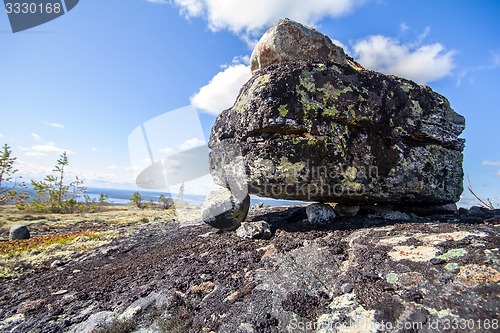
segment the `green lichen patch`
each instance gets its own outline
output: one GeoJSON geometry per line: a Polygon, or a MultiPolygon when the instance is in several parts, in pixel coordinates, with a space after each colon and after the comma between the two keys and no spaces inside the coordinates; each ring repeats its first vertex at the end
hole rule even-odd
{"type": "Polygon", "coordinates": [[[410,83],[406,82],[402,82],[400,88],[401,86],[401,91],[402,89],[405,93],[409,93],[413,88],[413,87],[410,83]]]}
{"type": "Polygon", "coordinates": [[[324,109],[323,114],[324,115],[331,117],[335,117],[340,114],[340,111],[334,106],[329,106],[324,109]]]}
{"type": "Polygon", "coordinates": [[[350,181],[354,181],[356,179],[358,171],[356,167],[351,166],[349,167],[348,167],[346,171],[346,175],[350,181]]]}
{"type": "Polygon", "coordinates": [[[399,278],[398,274],[392,272],[388,274],[387,273],[386,281],[391,284],[392,284],[396,283],[399,279],[399,278]]]}
{"type": "Polygon", "coordinates": [[[300,85],[306,89],[306,91],[312,92],[316,92],[316,87],[313,76],[314,72],[306,70],[304,70],[301,74],[299,78],[300,85]]]}
{"type": "Polygon", "coordinates": [[[259,76],[257,79],[260,84],[265,84],[269,83],[270,79],[271,76],[268,74],[264,74],[266,75],[259,76]]]}
{"type": "Polygon", "coordinates": [[[235,210],[231,215],[232,217],[236,219],[240,219],[244,217],[245,213],[239,210],[235,210]]]}
{"type": "Polygon", "coordinates": [[[234,108],[235,108],[237,112],[242,112],[247,102],[247,97],[249,97],[245,94],[241,94],[238,98],[235,104],[234,108]]]}
{"type": "Polygon", "coordinates": [[[449,263],[445,265],[444,268],[449,271],[453,271],[459,269],[459,265],[456,263],[449,263]]]}
{"type": "Polygon", "coordinates": [[[467,251],[465,249],[459,248],[457,249],[452,249],[443,254],[438,256],[437,258],[445,260],[459,258],[464,256],[467,255],[467,251]]]}
{"type": "Polygon", "coordinates": [[[298,176],[300,173],[305,167],[305,163],[303,162],[291,163],[286,157],[282,157],[280,161],[280,165],[276,166],[276,171],[285,179],[285,183],[288,184],[293,184],[297,182],[298,176]]]}
{"type": "Polygon", "coordinates": [[[421,105],[420,107],[420,103],[417,101],[413,100],[411,101],[412,103],[411,109],[414,113],[418,114],[422,114],[423,111],[421,105]]]}
{"type": "Polygon", "coordinates": [[[287,105],[281,105],[278,107],[278,111],[281,117],[285,118],[287,115],[289,111],[288,110],[287,105]]]}

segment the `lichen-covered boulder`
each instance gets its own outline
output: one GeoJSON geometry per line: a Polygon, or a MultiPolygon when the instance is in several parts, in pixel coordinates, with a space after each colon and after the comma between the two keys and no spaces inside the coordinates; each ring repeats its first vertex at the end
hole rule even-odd
{"type": "Polygon", "coordinates": [[[250,207],[250,198],[248,194],[240,195],[236,194],[225,188],[211,191],[207,196],[203,204],[201,213],[203,221],[213,227],[225,231],[229,231],[236,230],[246,218],[250,207]]]}
{"type": "Polygon", "coordinates": [[[298,60],[314,62],[323,62],[332,61],[337,63],[346,64],[349,62],[354,63],[354,60],[346,55],[341,47],[336,45],[326,36],[314,29],[288,19],[282,19],[273,24],[258,42],[251,56],[250,65],[253,74],[273,64],[283,62],[294,60],[298,60]]]}
{"type": "Polygon", "coordinates": [[[343,64],[331,62],[288,61],[276,63],[259,71],[243,87],[233,107],[220,113],[213,127],[209,143],[211,151],[211,172],[215,180],[223,178],[224,170],[232,165],[227,147],[233,145],[239,147],[245,168],[249,193],[265,197],[295,200],[336,202],[350,204],[383,203],[419,205],[435,205],[457,202],[463,190],[462,152],[465,141],[459,137],[465,127],[465,120],[451,108],[447,99],[429,88],[405,79],[366,70],[351,63],[343,64]]]}

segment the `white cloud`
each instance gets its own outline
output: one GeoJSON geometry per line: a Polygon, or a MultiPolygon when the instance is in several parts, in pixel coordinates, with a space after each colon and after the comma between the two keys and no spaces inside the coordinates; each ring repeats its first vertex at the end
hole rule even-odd
{"type": "Polygon", "coordinates": [[[170,147],[166,147],[158,149],[159,152],[166,154],[170,154],[174,152],[174,149],[170,147]]]}
{"type": "Polygon", "coordinates": [[[481,163],[482,166],[500,166],[500,161],[488,161],[486,160],[481,163]]]}
{"type": "Polygon", "coordinates": [[[489,64],[488,69],[492,69],[500,67],[500,51],[490,51],[491,61],[490,66],[489,64]]]}
{"type": "MultiPolygon", "coordinates": [[[[306,1],[302,0],[233,0],[229,1],[225,0],[170,0],[180,8],[181,14],[188,18],[195,17],[202,17],[207,19],[209,27],[212,31],[217,31],[226,29],[242,36],[255,35],[278,19],[286,17],[309,25],[313,25],[325,17],[339,17],[347,14],[353,10],[356,6],[363,4],[366,0],[310,0],[306,1]]],[[[147,0],[150,2],[164,2],[156,0],[147,0]]]]}
{"type": "Polygon", "coordinates": [[[28,148],[26,147],[20,147],[20,149],[24,151],[26,156],[35,157],[44,157],[50,155],[60,155],[65,152],[69,155],[76,154],[72,151],[67,149],[63,149],[56,146],[52,144],[42,144],[38,145],[35,145],[28,148]]]}
{"type": "Polygon", "coordinates": [[[497,171],[496,175],[500,177],[500,170],[498,171],[497,171]]]}
{"type": "Polygon", "coordinates": [[[35,133],[30,133],[30,135],[32,138],[34,140],[38,142],[42,142],[43,141],[40,135],[39,135],[35,133]]]}
{"type": "Polygon", "coordinates": [[[147,2],[159,4],[167,4],[168,2],[168,0],[146,0],[147,2]]]}
{"type": "Polygon", "coordinates": [[[119,168],[119,167],[115,165],[112,165],[108,166],[108,169],[113,170],[118,170],[119,168]]]}
{"type": "Polygon", "coordinates": [[[44,121],[43,120],[43,124],[44,124],[51,127],[58,128],[64,128],[65,126],[59,123],[44,121]]]}
{"type": "Polygon", "coordinates": [[[400,32],[403,33],[409,30],[410,28],[411,27],[404,22],[403,21],[400,25],[400,32]]]}
{"type": "MultiPolygon", "coordinates": [[[[371,69],[408,78],[422,84],[437,80],[449,75],[454,67],[454,59],[455,51],[446,51],[443,45],[437,43],[425,45],[421,45],[421,39],[418,43],[408,44],[403,44],[396,39],[380,35],[376,35],[356,42],[353,47],[355,56],[360,63],[364,66],[371,69]]],[[[425,38],[430,30],[426,29],[419,39],[425,38]]]]}
{"type": "Polygon", "coordinates": [[[136,165],[132,165],[132,166],[127,167],[124,169],[128,172],[132,172],[131,173],[137,174],[143,170],[144,168],[141,166],[136,165]]]}
{"type": "Polygon", "coordinates": [[[169,159],[163,159],[162,162],[163,169],[165,173],[165,175],[173,175],[177,174],[180,169],[181,169],[182,165],[181,161],[169,159]]]}
{"type": "Polygon", "coordinates": [[[232,65],[215,75],[208,84],[201,88],[198,93],[191,98],[191,104],[196,107],[214,115],[217,115],[224,110],[231,107],[234,103],[242,86],[251,78],[251,71],[248,65],[238,64],[236,65],[232,65]]]}
{"type": "Polygon", "coordinates": [[[3,138],[3,134],[1,132],[0,134],[0,138],[3,138]]]}
{"type": "Polygon", "coordinates": [[[109,152],[109,149],[96,147],[94,146],[93,145],[90,149],[92,152],[97,153],[105,153],[109,152]]]}
{"type": "Polygon", "coordinates": [[[186,140],[186,141],[178,146],[179,149],[184,150],[188,150],[197,147],[202,146],[206,144],[205,140],[202,140],[198,138],[193,138],[186,140]]]}
{"type": "Polygon", "coordinates": [[[474,84],[474,78],[470,77],[473,73],[482,71],[487,70],[492,70],[500,68],[500,51],[490,51],[490,59],[489,64],[485,65],[475,66],[477,67],[463,68],[457,76],[457,86],[460,86],[462,82],[465,78],[469,76],[469,84],[474,84]]]}
{"type": "MultiPolygon", "coordinates": [[[[84,181],[85,186],[92,186],[103,187],[103,185],[107,187],[118,188],[122,187],[125,185],[130,188],[133,187],[134,181],[133,174],[127,170],[122,170],[119,172],[112,168],[106,169],[107,168],[93,170],[74,168],[71,164],[66,170],[65,179],[69,182],[77,176],[84,181]]],[[[53,161],[47,161],[39,160],[34,163],[23,160],[17,160],[18,164],[19,174],[25,179],[32,179],[37,180],[42,179],[49,174],[54,174],[53,169],[53,161]]]]}

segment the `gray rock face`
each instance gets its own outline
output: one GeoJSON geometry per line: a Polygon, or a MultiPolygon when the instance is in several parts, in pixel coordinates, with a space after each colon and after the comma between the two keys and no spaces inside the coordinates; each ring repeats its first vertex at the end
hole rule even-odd
{"type": "Polygon", "coordinates": [[[68,331],[71,333],[90,333],[100,328],[105,327],[113,323],[116,319],[116,314],[111,311],[102,311],[91,315],[87,320],[77,325],[73,326],[71,330],[68,331]]]}
{"type": "Polygon", "coordinates": [[[429,88],[408,80],[363,69],[351,64],[342,64],[331,62],[289,61],[274,64],[258,72],[243,87],[234,106],[219,115],[212,130],[209,146],[213,149],[210,157],[212,174],[216,180],[222,171],[230,165],[226,147],[231,144],[240,146],[246,172],[249,193],[264,197],[295,200],[336,202],[350,204],[383,203],[421,205],[439,205],[458,201],[463,189],[462,152],[465,141],[459,137],[465,127],[465,120],[452,109],[447,99],[429,88]]]}
{"type": "Polygon", "coordinates": [[[30,238],[30,232],[28,227],[23,225],[15,225],[10,228],[9,236],[9,240],[25,240],[30,238]]]}
{"type": "Polygon", "coordinates": [[[283,62],[294,60],[295,61],[300,60],[312,62],[333,62],[345,64],[349,61],[353,62],[353,58],[348,58],[341,47],[337,46],[326,36],[314,29],[288,19],[283,19],[276,22],[262,37],[256,46],[252,54],[250,63],[251,69],[253,74],[273,64],[283,62]]]}
{"type": "Polygon", "coordinates": [[[335,219],[336,215],[333,208],[329,204],[316,203],[318,204],[313,204],[306,207],[306,213],[309,223],[314,224],[326,224],[333,221],[335,219]]]}
{"type": "Polygon", "coordinates": [[[250,198],[248,193],[241,197],[238,197],[232,194],[230,190],[224,188],[222,189],[216,190],[209,193],[204,202],[202,209],[202,220],[213,227],[225,231],[236,230],[246,218],[250,204],[250,198]]]}

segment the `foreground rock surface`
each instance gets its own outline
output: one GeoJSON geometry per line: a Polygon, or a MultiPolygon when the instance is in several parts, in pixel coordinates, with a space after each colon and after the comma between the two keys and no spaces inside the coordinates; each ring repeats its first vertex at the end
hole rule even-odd
{"type": "Polygon", "coordinates": [[[280,208],[254,209],[248,217],[248,221],[267,221],[274,233],[272,240],[246,240],[231,234],[214,234],[211,228],[200,221],[197,225],[187,226],[171,222],[156,222],[129,229],[126,237],[118,238],[110,244],[78,257],[57,269],[44,268],[29,271],[18,279],[0,278],[0,332],[79,332],[83,331],[108,332],[330,332],[331,326],[350,332],[385,332],[377,324],[386,323],[415,324],[413,332],[436,332],[436,326],[443,328],[454,320],[475,321],[475,327],[467,327],[459,332],[489,332],[477,327],[479,321],[493,323],[500,310],[500,230],[497,226],[483,222],[499,216],[500,212],[488,212],[488,216],[480,217],[472,213],[416,218],[404,223],[368,217],[362,209],[356,217],[337,217],[334,225],[312,226],[307,220],[305,207],[280,208]]]}
{"type": "Polygon", "coordinates": [[[349,204],[386,203],[435,206],[458,201],[463,189],[462,152],[465,141],[459,137],[465,127],[465,120],[452,109],[447,99],[429,88],[408,80],[363,69],[352,63],[304,61],[298,56],[286,62],[278,62],[258,71],[243,87],[234,106],[219,115],[212,130],[209,145],[212,149],[210,158],[212,174],[215,180],[221,179],[225,169],[231,167],[232,156],[228,156],[228,145],[238,146],[246,169],[246,180],[250,193],[265,197],[295,200],[337,202],[349,204]]]}

